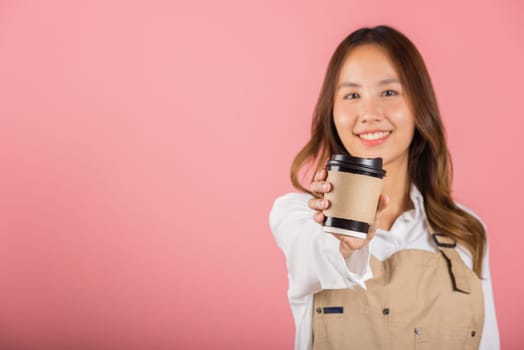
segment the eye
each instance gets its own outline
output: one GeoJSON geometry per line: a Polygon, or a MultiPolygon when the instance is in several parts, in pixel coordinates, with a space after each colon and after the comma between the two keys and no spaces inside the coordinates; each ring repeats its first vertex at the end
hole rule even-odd
{"type": "Polygon", "coordinates": [[[359,98],[359,97],[358,93],[351,93],[346,95],[345,94],[344,99],[348,99],[349,100],[359,98]]]}
{"type": "Polygon", "coordinates": [[[387,90],[382,93],[382,96],[394,96],[398,95],[398,92],[394,90],[387,90]]]}

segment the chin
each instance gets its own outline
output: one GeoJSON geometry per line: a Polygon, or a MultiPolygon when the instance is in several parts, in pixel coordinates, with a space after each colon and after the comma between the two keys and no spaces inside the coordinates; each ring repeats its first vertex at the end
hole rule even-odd
{"type": "Polygon", "coordinates": [[[359,151],[353,152],[349,151],[350,155],[357,157],[364,158],[382,158],[384,165],[386,162],[385,157],[383,153],[384,152],[374,151],[359,151]]]}

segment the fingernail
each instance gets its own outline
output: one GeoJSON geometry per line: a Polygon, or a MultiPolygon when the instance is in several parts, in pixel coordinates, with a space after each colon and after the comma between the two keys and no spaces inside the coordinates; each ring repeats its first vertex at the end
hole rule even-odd
{"type": "Polygon", "coordinates": [[[323,183],[322,186],[323,191],[328,191],[329,189],[329,185],[327,183],[323,183]]]}
{"type": "Polygon", "coordinates": [[[320,200],[320,204],[321,208],[324,208],[326,205],[326,201],[324,200],[320,200]]]}

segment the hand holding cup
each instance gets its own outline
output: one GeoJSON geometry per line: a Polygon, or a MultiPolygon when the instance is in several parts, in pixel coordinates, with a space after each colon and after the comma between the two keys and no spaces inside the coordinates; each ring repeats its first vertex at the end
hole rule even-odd
{"type": "MultiPolygon", "coordinates": [[[[386,208],[389,198],[386,194],[381,194],[379,198],[376,212],[374,217],[374,221],[369,227],[367,234],[364,238],[359,238],[337,233],[331,232],[336,238],[340,240],[340,251],[344,258],[348,258],[353,251],[360,249],[366,245],[374,237],[376,229],[378,228],[381,216],[386,208]]],[[[320,169],[315,175],[310,187],[310,190],[318,196],[309,200],[308,207],[316,211],[314,215],[314,221],[320,224],[324,224],[326,217],[323,212],[332,206],[331,205],[330,201],[323,196],[333,190],[333,186],[328,180],[327,182],[328,172],[324,169],[320,169]]]]}

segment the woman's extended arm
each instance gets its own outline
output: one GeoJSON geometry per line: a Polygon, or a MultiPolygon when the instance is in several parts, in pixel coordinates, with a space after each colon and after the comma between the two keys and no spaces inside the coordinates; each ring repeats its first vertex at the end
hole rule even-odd
{"type": "Polygon", "coordinates": [[[297,301],[322,289],[331,289],[350,288],[358,284],[365,288],[364,282],[372,276],[369,266],[370,248],[368,244],[361,249],[353,252],[349,258],[345,260],[340,251],[340,241],[332,235],[322,231],[322,226],[313,220],[314,210],[308,208],[307,204],[311,196],[307,194],[291,193],[278,198],[274,203],[270,216],[270,225],[277,244],[283,251],[286,257],[289,280],[289,299],[297,301]]]}

